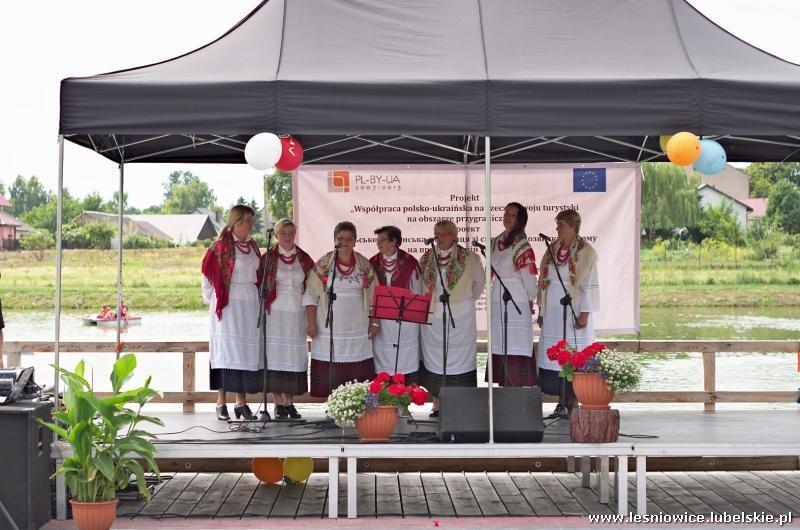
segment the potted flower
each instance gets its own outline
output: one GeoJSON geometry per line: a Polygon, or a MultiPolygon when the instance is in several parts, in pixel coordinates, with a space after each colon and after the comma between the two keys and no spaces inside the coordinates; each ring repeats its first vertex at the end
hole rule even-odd
{"type": "Polygon", "coordinates": [[[406,412],[411,403],[423,405],[428,396],[427,390],[415,384],[406,385],[403,373],[391,376],[386,372],[381,372],[372,382],[349,382],[337,388],[327,400],[328,413],[337,425],[344,427],[355,426],[362,442],[373,441],[387,441],[396,424],[398,411],[406,412]]]}
{"type": "Polygon", "coordinates": [[[576,350],[569,347],[566,341],[560,341],[547,350],[548,358],[557,362],[563,367],[559,375],[572,382],[575,394],[582,407],[590,410],[607,409],[616,392],[629,392],[638,386],[641,375],[639,364],[632,355],[623,353],[607,348],[605,344],[596,342],[581,350],[576,350]]]}
{"type": "Polygon", "coordinates": [[[140,414],[144,405],[160,394],[150,386],[150,376],[143,386],[123,391],[122,387],[131,377],[136,365],[136,356],[129,354],[121,357],[115,362],[110,378],[112,386],[111,396],[100,399],[95,393],[92,386],[84,377],[84,362],[80,361],[74,371],[58,368],[65,385],[64,398],[59,410],[54,413],[54,423],[40,422],[70,445],[72,454],[55,473],[64,475],[65,482],[72,496],[71,501],[73,516],[79,529],[108,530],[116,517],[116,490],[126,488],[130,481],[131,475],[135,475],[139,492],[149,500],[149,492],[146,487],[145,472],[160,473],[154,458],[155,448],[149,440],[154,436],[138,427],[141,422],[163,425],[160,419],[140,414]]]}

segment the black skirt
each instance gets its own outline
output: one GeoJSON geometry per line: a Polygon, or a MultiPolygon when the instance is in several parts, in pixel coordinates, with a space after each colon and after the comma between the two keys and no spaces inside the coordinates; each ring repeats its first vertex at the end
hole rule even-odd
{"type": "MultiPolygon", "coordinates": [[[[508,387],[531,387],[537,385],[537,379],[535,359],[531,356],[508,355],[508,387]]],[[[494,383],[505,386],[504,368],[505,366],[503,355],[492,354],[492,359],[493,379],[494,383]]],[[[484,381],[488,382],[488,368],[486,369],[484,381]]]]}
{"type": "Polygon", "coordinates": [[[572,400],[575,396],[572,383],[563,378],[558,376],[558,371],[544,369],[540,368],[538,372],[538,380],[541,391],[545,394],[557,396],[560,396],[562,381],[563,380],[565,384],[565,396],[568,400],[572,400]]]}
{"type": "MultiPolygon", "coordinates": [[[[420,373],[420,379],[422,384],[428,391],[432,397],[439,397],[442,384],[442,374],[437,374],[428,370],[422,366],[420,373]]],[[[459,374],[446,376],[446,386],[451,387],[477,387],[477,379],[476,370],[459,374]]]]}
{"type": "Polygon", "coordinates": [[[267,388],[270,393],[278,393],[289,394],[295,396],[305,394],[308,390],[308,376],[307,371],[301,372],[296,372],[269,370],[267,372],[267,388]]]}
{"type": "Polygon", "coordinates": [[[247,370],[225,369],[210,369],[210,390],[222,390],[227,392],[242,393],[257,393],[262,392],[263,386],[263,370],[251,371],[247,370]]]}
{"type": "Polygon", "coordinates": [[[374,379],[375,375],[374,362],[372,357],[364,360],[355,362],[334,362],[334,374],[333,389],[329,385],[329,369],[330,363],[326,361],[311,359],[310,367],[311,371],[310,386],[310,394],[314,397],[328,397],[332,391],[343,384],[354,380],[361,381],[368,381],[374,379]]]}

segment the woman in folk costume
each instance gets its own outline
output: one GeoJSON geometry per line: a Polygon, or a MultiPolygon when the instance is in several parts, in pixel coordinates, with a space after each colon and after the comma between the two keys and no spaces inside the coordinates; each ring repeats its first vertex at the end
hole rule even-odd
{"type": "Polygon", "coordinates": [[[307,286],[302,303],[306,307],[308,336],[312,337],[311,354],[311,395],[315,397],[327,397],[333,389],[346,382],[354,380],[365,381],[375,376],[371,340],[381,327],[377,320],[369,322],[369,308],[375,277],[369,260],[354,250],[356,239],[356,227],[350,222],[344,221],[337,224],[334,230],[334,243],[339,246],[338,260],[334,260],[335,252],[331,251],[317,261],[307,276],[307,286]],[[331,329],[325,327],[328,310],[328,290],[332,281],[336,297],[333,303],[334,379],[332,389],[329,383],[331,329]],[[336,272],[335,283],[333,279],[334,268],[336,272]]]}
{"type": "Polygon", "coordinates": [[[229,211],[226,225],[215,242],[207,251],[202,264],[202,284],[204,301],[210,305],[210,389],[217,390],[216,412],[219,420],[230,420],[226,404],[226,392],[235,392],[235,416],[251,420],[256,418],[247,405],[245,394],[259,392],[263,389],[263,363],[259,348],[259,336],[257,327],[259,304],[257,281],[260,253],[256,244],[250,237],[256,211],[245,205],[236,205],[229,211]]]}
{"type": "MultiPolygon", "coordinates": [[[[282,218],[274,225],[277,242],[262,258],[261,265],[267,267],[265,292],[267,373],[267,388],[275,397],[275,415],[277,419],[302,418],[293,403],[293,396],[305,394],[308,390],[308,379],[307,318],[302,299],[306,286],[306,274],[315,265],[310,256],[295,244],[296,226],[292,220],[282,218]]],[[[263,271],[259,270],[259,280],[263,271]]]]}
{"type": "MultiPolygon", "coordinates": [[[[390,320],[382,320],[379,330],[373,339],[373,351],[376,372],[400,373],[404,374],[406,384],[416,383],[419,366],[419,324],[404,321],[400,327],[399,350],[393,345],[398,344],[398,322],[390,320]]],[[[408,289],[417,294],[421,294],[420,269],[418,261],[411,255],[399,248],[402,243],[401,230],[394,226],[384,226],[374,231],[379,252],[370,259],[378,284],[408,289]]]]}
{"type": "Polygon", "coordinates": [[[422,383],[433,397],[433,411],[430,417],[439,417],[439,394],[445,367],[443,363],[443,340],[441,319],[442,305],[439,300],[442,290],[435,259],[439,262],[447,291],[450,295],[450,302],[455,328],[447,320],[448,352],[446,371],[446,386],[477,386],[477,335],[475,305],[484,289],[485,273],[478,255],[457,244],[458,229],[452,221],[442,220],[434,225],[434,235],[438,243],[436,250],[429,250],[421,257],[422,285],[424,292],[432,294],[432,307],[428,325],[421,326],[421,343],[423,360],[422,383]]]}
{"type": "MultiPolygon", "coordinates": [[[[537,270],[534,253],[529,243],[525,232],[528,216],[525,207],[516,202],[511,202],[505,208],[503,218],[504,231],[492,240],[491,260],[495,270],[505,284],[521,312],[518,314],[512,303],[508,303],[507,343],[508,386],[533,386],[537,384],[535,364],[533,356],[533,320],[532,315],[537,292],[537,270]]],[[[503,289],[499,282],[494,280],[492,291],[492,344],[491,348],[492,356],[493,379],[495,383],[505,385],[503,347],[502,335],[504,314],[502,297],[503,289]]]]}
{"type": "MultiPolygon", "coordinates": [[[[566,340],[571,348],[582,349],[596,341],[592,313],[600,309],[600,299],[598,277],[598,257],[594,248],[579,233],[582,217],[572,209],[559,212],[555,219],[558,237],[550,246],[555,259],[554,265],[550,252],[546,252],[541,261],[537,300],[540,310],[538,323],[542,330],[537,355],[539,384],[545,394],[560,395],[561,390],[560,365],[555,361],[549,360],[546,354],[547,349],[563,339],[563,306],[559,303],[565,293],[558,279],[557,268],[572,299],[575,317],[567,309],[566,340]]],[[[566,404],[569,408],[575,400],[571,382],[566,382],[566,404]]]]}

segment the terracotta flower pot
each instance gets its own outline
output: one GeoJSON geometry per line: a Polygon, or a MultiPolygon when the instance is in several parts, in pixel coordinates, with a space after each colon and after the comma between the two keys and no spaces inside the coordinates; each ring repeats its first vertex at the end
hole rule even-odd
{"type": "Polygon", "coordinates": [[[380,406],[370,410],[356,419],[355,424],[356,429],[359,433],[361,442],[388,441],[393,431],[397,421],[397,411],[395,406],[380,406]]]}
{"type": "Polygon", "coordinates": [[[579,402],[582,408],[590,410],[599,410],[610,409],[609,405],[615,396],[614,391],[606,384],[605,379],[601,377],[598,373],[590,372],[573,372],[573,388],[575,395],[579,402]]]}
{"type": "Polygon", "coordinates": [[[91,502],[81,502],[71,499],[72,511],[73,517],[79,530],[109,530],[115,519],[118,500],[91,502]]]}

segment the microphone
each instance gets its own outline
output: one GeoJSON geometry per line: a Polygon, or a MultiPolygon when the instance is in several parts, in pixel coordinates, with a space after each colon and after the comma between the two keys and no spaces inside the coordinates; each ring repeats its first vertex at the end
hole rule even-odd
{"type": "Polygon", "coordinates": [[[427,245],[429,245],[435,241],[436,241],[437,238],[436,237],[432,237],[424,240],[424,244],[427,245]]]}
{"type": "Polygon", "coordinates": [[[540,237],[546,241],[552,238],[542,233],[538,233],[539,237],[540,237]]]}
{"type": "Polygon", "coordinates": [[[472,244],[473,246],[478,248],[483,251],[487,250],[486,249],[486,246],[480,243],[479,243],[477,239],[472,240],[472,244]]]}
{"type": "Polygon", "coordinates": [[[340,243],[336,243],[338,244],[335,244],[334,248],[337,250],[341,248],[342,246],[342,244],[340,243]]]}

